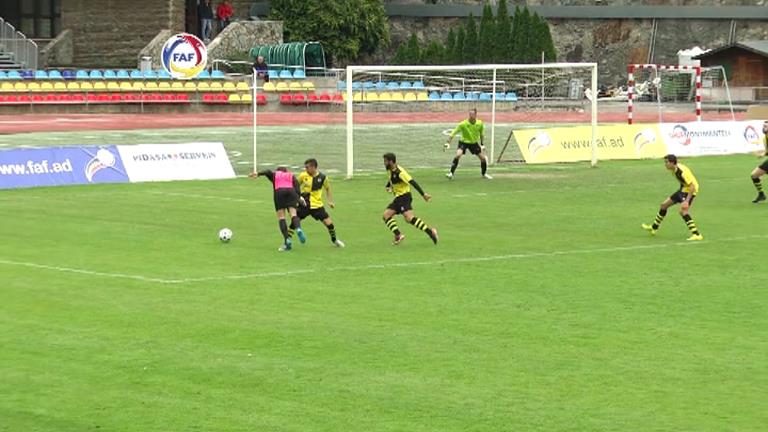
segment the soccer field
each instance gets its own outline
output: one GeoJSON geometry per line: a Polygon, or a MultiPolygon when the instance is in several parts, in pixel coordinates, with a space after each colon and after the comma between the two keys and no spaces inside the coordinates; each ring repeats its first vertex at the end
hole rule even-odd
{"type": "MultiPolygon", "coordinates": [[[[443,177],[451,156],[438,150],[408,152],[404,143],[394,142],[399,161],[434,198],[430,203],[414,199],[415,214],[440,230],[440,244],[397,218],[407,239],[395,247],[380,215],[390,200],[379,154],[390,148],[370,148],[369,174],[346,180],[330,172],[337,208],[330,211],[345,249],[333,248],[322,225],[308,218],[304,223],[309,240],[289,253],[277,253],[280,239],[268,180],[259,179],[0,190],[0,431],[527,431],[738,431],[763,430],[768,422],[768,313],[768,296],[759,276],[768,207],[749,203],[755,194],[748,175],[758,161],[752,156],[707,157],[683,160],[698,177],[702,191],[690,210],[706,240],[686,243],[687,228],[673,208],[655,238],[639,228],[678,185],[661,161],[601,162],[594,170],[587,163],[537,166],[494,166],[492,182],[481,179],[476,158],[464,158],[454,182],[443,177]],[[234,241],[222,245],[215,235],[225,225],[234,231],[234,241]]],[[[175,130],[10,135],[0,137],[0,146],[177,141],[190,137],[175,130]]],[[[196,140],[224,140],[240,175],[249,171],[249,127],[193,130],[196,140]]],[[[298,165],[309,156],[301,146],[287,150],[298,165]]]]}

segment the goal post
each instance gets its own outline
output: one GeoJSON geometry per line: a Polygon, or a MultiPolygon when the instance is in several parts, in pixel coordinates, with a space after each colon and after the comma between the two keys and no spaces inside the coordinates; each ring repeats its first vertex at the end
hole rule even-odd
{"type": "Polygon", "coordinates": [[[477,109],[479,118],[485,123],[485,147],[491,163],[496,162],[497,140],[505,144],[512,129],[519,128],[571,125],[592,125],[591,148],[591,164],[597,164],[597,97],[586,97],[597,94],[597,63],[545,63],[540,64],[501,64],[422,66],[347,66],[345,80],[338,85],[345,98],[346,146],[346,175],[351,178],[360,170],[364,171],[381,165],[380,155],[388,151],[403,150],[410,166],[435,167],[451,164],[449,156],[443,152],[442,145],[458,122],[466,118],[469,109],[477,109]]]}

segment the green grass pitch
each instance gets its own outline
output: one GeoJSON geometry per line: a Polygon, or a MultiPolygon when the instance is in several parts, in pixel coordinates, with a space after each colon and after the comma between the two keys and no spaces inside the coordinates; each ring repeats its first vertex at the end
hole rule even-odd
{"type": "MultiPolygon", "coordinates": [[[[289,253],[277,253],[280,240],[268,181],[241,178],[225,181],[130,184],[0,191],[0,431],[670,431],[759,431],[768,423],[768,318],[762,270],[768,207],[749,203],[754,194],[748,175],[757,162],[751,155],[686,159],[702,186],[691,212],[706,240],[688,244],[686,226],[673,208],[655,238],[639,228],[653,219],[659,203],[677,187],[661,161],[602,162],[594,170],[586,164],[491,167],[494,181],[481,180],[477,160],[465,158],[454,182],[443,176],[451,154],[418,150],[396,147],[401,162],[434,198],[432,203],[414,200],[415,213],[440,231],[440,244],[398,219],[407,240],[395,247],[380,215],[392,197],[384,192],[385,177],[378,155],[367,163],[371,173],[348,180],[332,175],[337,208],[330,211],[346,249],[333,248],[324,227],[308,218],[303,224],[310,240],[289,253]],[[215,234],[225,225],[234,231],[233,242],[221,245],[215,234]]],[[[24,134],[0,137],[0,145],[179,141],[191,138],[177,131],[24,134]]],[[[248,172],[248,128],[197,131],[196,138],[222,137],[241,173],[248,172]]],[[[299,147],[284,151],[299,164],[309,154],[299,147]]],[[[373,156],[388,150],[385,146],[367,149],[373,156]]]]}

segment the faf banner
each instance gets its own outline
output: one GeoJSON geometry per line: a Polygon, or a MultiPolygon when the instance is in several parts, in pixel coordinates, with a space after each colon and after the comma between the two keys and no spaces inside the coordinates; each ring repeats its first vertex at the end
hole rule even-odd
{"type": "Polygon", "coordinates": [[[222,143],[188,143],[184,144],[147,144],[128,146],[93,146],[26,148],[0,151],[0,189],[79,184],[156,181],[234,178],[235,174],[222,143]]]}
{"type": "MultiPolygon", "coordinates": [[[[681,156],[695,156],[746,153],[764,150],[761,121],[739,121],[737,122],[701,122],[624,125],[599,125],[596,142],[597,160],[657,158],[669,153],[681,156]]],[[[575,126],[552,128],[515,130],[514,135],[521,152],[527,163],[543,163],[585,161],[591,160],[591,126],[575,126]]]]}

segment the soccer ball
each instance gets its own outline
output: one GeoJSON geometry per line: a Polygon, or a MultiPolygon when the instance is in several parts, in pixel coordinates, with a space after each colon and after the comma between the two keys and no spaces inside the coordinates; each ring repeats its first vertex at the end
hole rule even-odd
{"type": "Polygon", "coordinates": [[[222,228],[219,232],[218,234],[219,238],[222,242],[228,242],[232,239],[233,233],[229,228],[222,228]]]}

